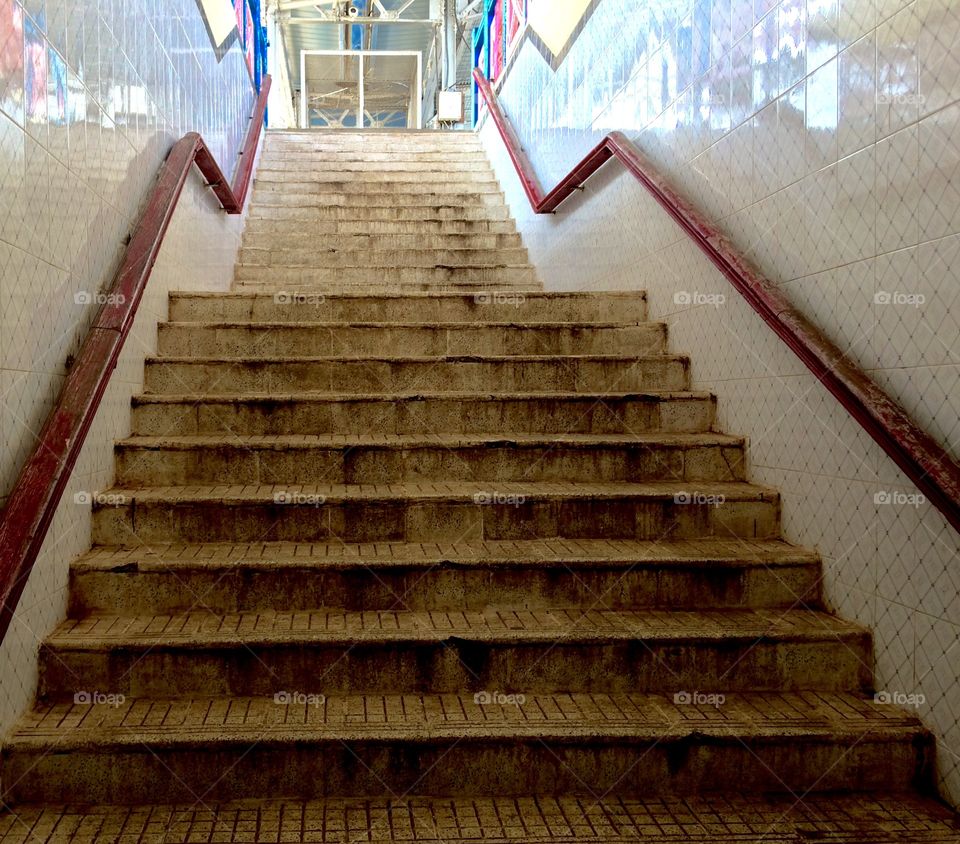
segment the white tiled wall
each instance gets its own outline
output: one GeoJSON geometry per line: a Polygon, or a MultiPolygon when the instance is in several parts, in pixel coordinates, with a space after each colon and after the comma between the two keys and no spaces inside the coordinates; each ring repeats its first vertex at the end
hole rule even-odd
{"type": "MultiPolygon", "coordinates": [[[[815,321],[952,452],[960,457],[960,51],[960,5],[942,0],[683,0],[669,4],[603,0],[556,73],[530,42],[525,43],[502,87],[501,99],[546,188],[552,187],[608,130],[623,130],[815,321]]],[[[533,216],[495,130],[489,122],[481,130],[542,280],[551,289],[647,289],[653,317],[670,323],[672,348],[692,354],[694,386],[718,394],[722,429],[750,436],[750,477],[783,491],[785,536],[796,542],[818,547],[824,558],[829,602],[841,613],[870,626],[875,633],[878,688],[926,697],[919,713],[937,734],[940,784],[955,803],[960,795],[960,540],[935,509],[912,498],[917,490],[751,310],[635,181],[612,162],[554,216],[533,216]]]]}
{"type": "MultiPolygon", "coordinates": [[[[124,244],[169,147],[187,131],[200,131],[228,175],[233,171],[256,97],[238,46],[217,63],[194,0],[0,0],[0,438],[6,444],[0,462],[0,503],[4,502],[64,379],[68,355],[75,354],[96,308],[97,292],[110,283],[124,244]]],[[[68,562],[90,545],[90,503],[84,494],[109,487],[113,469],[112,443],[129,432],[130,396],[141,388],[144,356],[155,351],[156,322],[165,318],[167,289],[226,289],[231,281],[242,218],[226,216],[195,171],[189,179],[124,351],[0,653],[0,735],[27,705],[34,692],[38,642],[64,614],[68,562]]]]}

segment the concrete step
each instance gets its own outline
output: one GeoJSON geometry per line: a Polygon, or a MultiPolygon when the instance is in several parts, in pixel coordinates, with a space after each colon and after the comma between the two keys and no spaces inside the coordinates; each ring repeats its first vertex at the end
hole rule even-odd
{"type": "Polygon", "coordinates": [[[623,354],[645,355],[664,354],[667,350],[667,325],[660,323],[633,325],[589,323],[574,324],[532,323],[511,325],[475,323],[419,324],[322,322],[228,323],[169,322],[159,324],[158,354],[173,356],[239,356],[253,354],[276,355],[291,354],[312,356],[318,355],[540,355],[623,354]]]}
{"type": "Polygon", "coordinates": [[[475,222],[513,223],[506,205],[455,204],[452,197],[444,197],[442,201],[435,201],[431,204],[379,205],[370,202],[354,204],[337,203],[300,205],[269,204],[265,201],[252,204],[248,211],[248,220],[270,220],[281,221],[288,225],[333,221],[381,223],[415,222],[419,223],[452,222],[459,225],[475,222]]]}
{"type": "Polygon", "coordinates": [[[265,140],[265,151],[272,152],[290,149],[301,150],[322,150],[334,153],[344,150],[363,152],[379,152],[389,154],[401,154],[405,151],[417,150],[428,151],[446,151],[455,154],[472,151],[482,151],[482,146],[478,137],[474,133],[412,132],[369,132],[357,131],[343,132],[298,131],[268,134],[265,140]]]}
{"type": "Polygon", "coordinates": [[[337,436],[259,436],[131,437],[116,444],[117,485],[132,487],[198,484],[296,484],[308,477],[316,482],[341,484],[464,481],[525,481],[588,482],[679,481],[687,483],[745,480],[744,440],[719,434],[665,435],[511,435],[505,433],[470,437],[454,434],[337,436]]]}
{"type": "MultiPolygon", "coordinates": [[[[235,281],[232,286],[233,292],[258,294],[269,293],[290,301],[300,301],[330,295],[348,295],[387,296],[429,293],[473,294],[489,286],[485,283],[461,282],[455,274],[452,280],[443,278],[441,274],[430,273],[427,277],[408,274],[405,281],[378,282],[369,278],[359,278],[356,274],[357,268],[348,268],[341,271],[350,275],[352,280],[342,281],[323,281],[311,283],[276,284],[260,278],[249,281],[235,281]],[[441,280],[430,281],[430,276],[435,276],[441,280]]],[[[531,290],[531,284],[516,282],[503,285],[503,290],[524,293],[531,290]]],[[[331,270],[316,270],[318,274],[331,270]]],[[[373,268],[364,268],[367,273],[373,268]]]]}
{"type": "Polygon", "coordinates": [[[362,163],[382,163],[387,160],[404,162],[422,160],[432,162],[438,159],[453,162],[476,160],[489,161],[485,149],[478,143],[440,144],[398,144],[390,147],[379,144],[277,144],[269,143],[264,146],[262,156],[272,160],[289,157],[317,162],[337,163],[341,161],[358,161],[362,163]]]}
{"type": "Polygon", "coordinates": [[[411,183],[409,192],[402,193],[382,190],[380,185],[364,191],[352,186],[338,191],[328,190],[326,185],[318,183],[315,190],[311,185],[296,186],[295,190],[288,187],[274,190],[258,186],[254,189],[251,210],[266,207],[299,208],[339,206],[354,208],[364,208],[385,207],[393,210],[415,208],[426,208],[433,212],[443,207],[451,206],[458,209],[465,207],[490,207],[496,210],[505,209],[504,199],[499,190],[465,192],[458,186],[450,186],[451,190],[443,190],[441,186],[431,186],[430,192],[413,192],[417,186],[411,183]]]}
{"type": "Polygon", "coordinates": [[[277,174],[295,175],[310,181],[314,176],[327,177],[331,174],[436,174],[438,179],[453,178],[462,173],[483,173],[493,179],[493,170],[484,153],[450,155],[430,153],[431,158],[424,156],[414,156],[404,159],[391,156],[375,158],[368,158],[362,154],[351,159],[341,153],[334,156],[277,154],[270,153],[262,155],[257,168],[257,178],[277,178],[277,174]]]}
{"type": "Polygon", "coordinates": [[[519,265],[466,264],[419,267],[306,267],[273,265],[268,267],[238,264],[235,270],[236,289],[245,288],[247,292],[258,292],[255,288],[272,293],[298,291],[323,295],[338,292],[349,292],[352,286],[358,294],[375,295],[380,291],[389,294],[392,287],[395,295],[401,295],[404,288],[414,292],[445,292],[440,289],[445,286],[448,292],[475,292],[482,295],[486,291],[512,287],[524,291],[542,288],[534,268],[524,263],[519,265]]]}
{"type": "Polygon", "coordinates": [[[470,294],[436,294],[377,296],[351,295],[326,295],[306,300],[269,294],[208,293],[172,292],[169,298],[169,320],[179,322],[301,322],[306,321],[388,323],[474,323],[516,325],[532,321],[543,323],[604,323],[637,324],[646,322],[648,318],[646,295],[643,291],[578,293],[500,291],[494,288],[470,294]]]}
{"type": "Polygon", "coordinates": [[[278,357],[262,356],[247,358],[146,358],[144,390],[156,393],[202,393],[208,395],[243,393],[269,394],[294,392],[339,393],[401,392],[410,390],[487,391],[596,392],[614,388],[625,391],[683,390],[689,387],[689,361],[686,357],[669,355],[585,355],[564,357],[519,355],[509,356],[411,356],[377,357],[335,356],[312,357],[287,355],[278,357]]]}
{"type": "Polygon", "coordinates": [[[814,840],[845,844],[960,844],[953,811],[935,798],[905,792],[805,793],[801,804],[793,794],[751,794],[733,791],[680,795],[586,797],[539,795],[467,798],[445,797],[274,799],[259,794],[255,800],[198,802],[190,796],[183,803],[97,806],[20,805],[0,817],[0,834],[8,844],[63,844],[58,830],[78,828],[128,832],[131,842],[145,840],[151,832],[170,823],[189,840],[207,841],[211,829],[235,844],[262,844],[267,833],[278,841],[281,828],[289,840],[339,844],[352,840],[385,844],[506,844],[520,840],[534,844],[621,844],[638,841],[655,844],[773,844],[772,833],[780,843],[814,840]]]}
{"type": "Polygon", "coordinates": [[[327,236],[318,238],[319,231],[302,231],[287,229],[266,233],[253,231],[248,227],[243,234],[243,247],[253,250],[292,250],[296,251],[315,250],[356,251],[433,250],[480,250],[489,251],[522,249],[522,241],[518,233],[475,233],[457,232],[433,233],[425,231],[404,233],[363,233],[345,234],[331,233],[327,236]]]}
{"type": "Polygon", "coordinates": [[[220,397],[197,394],[140,395],[133,398],[132,432],[144,436],[331,434],[363,433],[422,434],[426,431],[471,434],[495,432],[573,434],[701,433],[711,430],[715,420],[715,397],[703,392],[595,393],[443,393],[420,392],[346,395],[287,394],[255,395],[226,394],[220,397]]]}
{"type": "Polygon", "coordinates": [[[245,246],[238,251],[239,266],[331,268],[373,267],[389,269],[483,266],[500,267],[529,265],[527,251],[524,247],[479,249],[459,248],[423,248],[401,249],[377,248],[339,249],[322,239],[318,239],[312,248],[279,248],[267,250],[245,246]]]}
{"type": "Polygon", "coordinates": [[[575,539],[694,539],[704,537],[766,539],[779,537],[779,497],[774,489],[750,484],[720,482],[574,483],[526,482],[419,482],[414,483],[349,485],[313,484],[180,486],[112,489],[97,495],[93,504],[93,543],[103,545],[170,543],[282,541],[413,542],[568,538],[575,539]]]}
{"type": "Polygon", "coordinates": [[[447,142],[461,144],[479,144],[479,138],[472,130],[461,131],[430,129],[412,129],[406,128],[396,129],[366,128],[346,129],[310,128],[291,128],[289,129],[269,129],[265,136],[266,142],[271,144],[286,141],[302,144],[313,142],[328,141],[340,143],[355,142],[365,144],[381,144],[390,148],[403,141],[434,143],[447,142]]]}
{"type": "MultiPolygon", "coordinates": [[[[115,707],[64,703],[39,705],[19,723],[4,751],[9,800],[81,803],[168,801],[222,800],[262,796],[311,798],[361,794],[375,796],[444,794],[450,797],[504,797],[535,793],[583,797],[593,806],[599,795],[656,796],[661,813],[672,795],[730,794],[730,783],[743,790],[804,796],[805,831],[812,828],[806,798],[851,787],[896,792],[929,785],[933,750],[931,737],[913,715],[846,693],[727,694],[722,706],[675,703],[668,694],[526,694],[523,704],[474,702],[473,694],[362,695],[308,698],[294,686],[267,697],[170,698],[147,701],[130,699],[115,707]]],[[[502,840],[568,842],[572,838],[515,836],[502,840]]],[[[689,810],[658,817],[674,826],[689,810]]],[[[767,834],[771,821],[781,829],[775,813],[757,826],[767,834]]],[[[350,826],[355,831],[370,819],[360,817],[350,826]]]]}
{"type": "Polygon", "coordinates": [[[80,619],[91,614],[133,615],[182,613],[195,608],[200,595],[203,607],[218,614],[262,612],[281,608],[292,613],[327,607],[355,611],[388,610],[435,611],[532,610],[595,605],[599,595],[605,609],[819,608],[820,604],[820,564],[816,553],[773,540],[761,541],[708,539],[692,541],[536,540],[442,543],[315,544],[277,543],[137,546],[132,548],[98,547],[71,563],[69,616],[80,619]]]}
{"type": "Polygon", "coordinates": [[[349,154],[357,156],[376,155],[392,155],[404,158],[410,156],[443,154],[455,160],[464,155],[485,153],[484,148],[477,139],[467,139],[450,142],[424,141],[420,139],[399,139],[388,142],[375,138],[360,140],[340,141],[335,138],[316,138],[318,139],[268,140],[263,150],[266,155],[282,155],[290,153],[331,157],[341,154],[349,154]]]}
{"type": "Polygon", "coordinates": [[[262,158],[272,161],[291,158],[306,161],[335,164],[343,161],[378,164],[387,162],[442,161],[453,163],[473,161],[489,162],[486,151],[480,143],[461,142],[454,144],[438,144],[408,143],[389,146],[381,144],[357,144],[303,143],[291,144],[266,143],[263,148],[262,158]]]}
{"type": "Polygon", "coordinates": [[[361,179],[341,174],[335,179],[319,180],[256,180],[253,203],[268,202],[274,205],[277,193],[284,198],[289,197],[308,198],[297,204],[312,204],[311,198],[316,195],[327,197],[337,205],[336,196],[341,195],[375,199],[386,205],[393,196],[404,197],[418,196],[428,200],[427,204],[450,196],[463,197],[481,197],[484,204],[503,203],[504,199],[498,182],[494,179],[470,180],[460,177],[456,180],[427,180],[410,173],[406,178],[374,179],[361,179]]]}
{"type": "Polygon", "coordinates": [[[451,171],[437,171],[431,164],[431,169],[371,169],[363,167],[359,169],[324,169],[304,168],[277,170],[258,167],[254,185],[265,190],[281,190],[288,189],[295,192],[309,192],[305,187],[319,186],[319,192],[332,192],[357,188],[366,191],[374,191],[380,188],[402,192],[413,192],[420,186],[427,193],[452,192],[499,192],[499,184],[489,165],[480,169],[466,169],[451,171]]]}
{"type": "Polygon", "coordinates": [[[321,610],[218,615],[203,610],[171,615],[119,616],[101,615],[63,622],[40,646],[39,701],[72,701],[77,691],[96,690],[137,699],[179,696],[271,696],[286,689],[316,695],[432,693],[466,695],[493,689],[522,694],[666,692],[705,690],[716,693],[747,691],[867,691],[873,679],[870,634],[862,628],[815,610],[723,610],[689,611],[575,609],[568,610],[447,612],[321,610]]]}
{"type": "Polygon", "coordinates": [[[438,219],[398,220],[271,220],[250,216],[247,220],[244,235],[260,237],[270,235],[290,236],[292,232],[298,232],[297,237],[315,237],[319,235],[358,236],[366,237],[381,236],[385,237],[412,235],[418,237],[435,236],[439,237],[516,235],[516,227],[511,220],[444,220],[438,219]]]}

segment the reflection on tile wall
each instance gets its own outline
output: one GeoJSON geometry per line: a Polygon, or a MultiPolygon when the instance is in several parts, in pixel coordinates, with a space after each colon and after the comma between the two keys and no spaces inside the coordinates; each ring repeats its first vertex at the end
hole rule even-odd
{"type": "MultiPolygon", "coordinates": [[[[960,6],[947,0],[686,0],[644,3],[604,0],[555,74],[531,44],[522,46],[500,96],[546,188],[552,187],[608,130],[624,130],[795,302],[952,452],[960,457],[960,52],[960,6]]],[[[960,541],[890,461],[745,304],[637,184],[612,163],[554,216],[533,217],[494,128],[487,123],[481,131],[544,284],[553,289],[648,289],[653,317],[670,322],[672,348],[692,354],[695,386],[718,394],[722,428],[750,436],[751,477],[782,489],[786,536],[817,548],[824,555],[828,598],[837,610],[874,628],[879,688],[924,695],[921,714],[940,739],[938,762],[943,789],[960,803],[960,541]]]]}
{"type": "MultiPolygon", "coordinates": [[[[67,357],[74,353],[99,303],[98,291],[110,282],[125,241],[169,147],[187,131],[200,131],[227,173],[233,170],[255,97],[239,47],[234,47],[218,65],[194,0],[0,0],[0,438],[6,444],[0,463],[0,505],[4,501],[64,378],[67,357]]],[[[167,288],[228,288],[240,235],[240,218],[226,218],[195,173],[188,183],[132,332],[9,632],[0,649],[0,734],[33,696],[37,643],[64,614],[67,565],[89,545],[89,493],[110,485],[113,441],[128,432],[131,394],[140,389],[143,357],[154,349],[156,320],[165,318],[167,288]]]]}

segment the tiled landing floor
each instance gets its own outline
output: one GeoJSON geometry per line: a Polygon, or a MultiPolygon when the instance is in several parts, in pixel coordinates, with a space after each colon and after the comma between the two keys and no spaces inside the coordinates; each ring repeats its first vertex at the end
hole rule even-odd
{"type": "Polygon", "coordinates": [[[353,842],[401,842],[435,844],[530,842],[613,844],[638,841],[656,844],[799,844],[817,841],[850,844],[960,844],[960,827],[948,809],[912,796],[875,795],[759,798],[724,796],[712,798],[659,798],[647,800],[547,798],[364,800],[250,802],[215,805],[136,807],[20,807],[15,814],[0,814],[0,842],[92,844],[96,842],[165,842],[322,842],[326,844],[353,842]]]}

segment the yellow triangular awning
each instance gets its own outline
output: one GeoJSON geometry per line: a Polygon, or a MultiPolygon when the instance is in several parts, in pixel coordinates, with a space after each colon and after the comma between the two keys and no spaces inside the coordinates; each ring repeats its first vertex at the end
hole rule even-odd
{"type": "Polygon", "coordinates": [[[237,16],[232,3],[228,0],[201,0],[201,6],[208,25],[211,36],[216,46],[221,46],[237,27],[237,16]]]}
{"type": "Polygon", "coordinates": [[[554,55],[559,55],[565,46],[590,5],[592,0],[535,0],[529,4],[528,21],[531,27],[554,55]]]}

